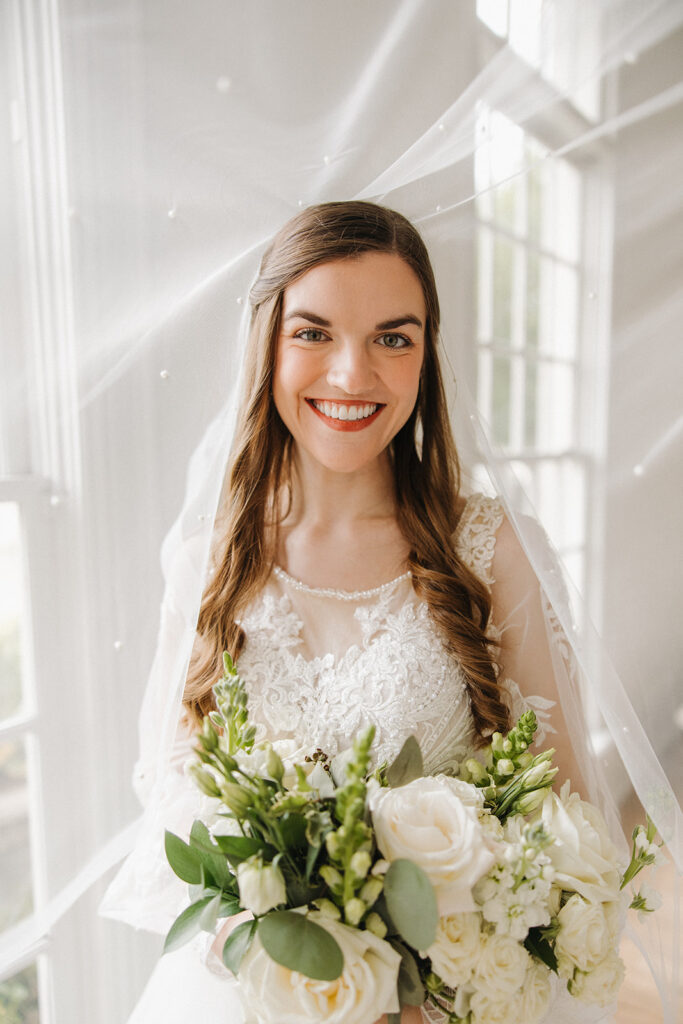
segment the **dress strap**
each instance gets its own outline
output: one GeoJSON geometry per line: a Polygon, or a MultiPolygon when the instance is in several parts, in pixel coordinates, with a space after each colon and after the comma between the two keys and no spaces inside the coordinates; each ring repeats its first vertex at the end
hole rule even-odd
{"type": "Polygon", "coordinates": [[[501,501],[496,498],[491,498],[479,492],[468,498],[458,523],[454,537],[456,551],[458,555],[479,578],[489,586],[495,582],[490,573],[495,549],[496,534],[504,519],[504,509],[501,501]]]}

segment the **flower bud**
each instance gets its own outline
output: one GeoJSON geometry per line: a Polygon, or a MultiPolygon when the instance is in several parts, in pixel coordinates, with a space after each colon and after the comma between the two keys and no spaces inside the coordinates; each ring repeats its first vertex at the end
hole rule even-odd
{"type": "Polygon", "coordinates": [[[262,864],[259,856],[242,862],[237,867],[237,876],[241,905],[255,915],[261,915],[273,908],[286,902],[286,891],[284,879],[278,866],[274,864],[262,864]]]}
{"type": "Polygon", "coordinates": [[[374,877],[367,880],[360,891],[361,898],[370,906],[374,904],[379,897],[383,889],[383,882],[381,878],[374,877]]]}
{"type": "Polygon", "coordinates": [[[385,875],[388,870],[390,866],[390,862],[384,859],[379,859],[381,860],[376,861],[371,870],[371,876],[380,876],[385,875]]]}
{"type": "Polygon", "coordinates": [[[331,865],[323,865],[320,869],[319,873],[325,882],[333,892],[341,892],[343,888],[343,878],[339,871],[331,865]]]}
{"type": "Polygon", "coordinates": [[[362,899],[355,897],[345,903],[344,912],[346,923],[352,926],[357,926],[367,910],[367,906],[362,899]]]}
{"type": "Polygon", "coordinates": [[[521,814],[528,814],[537,809],[543,802],[550,791],[551,787],[544,788],[525,793],[515,801],[514,808],[515,812],[521,814]]]}
{"type": "Polygon", "coordinates": [[[478,760],[471,758],[465,762],[465,768],[471,780],[474,784],[482,783],[488,781],[488,773],[482,764],[478,760]]]}
{"type": "Polygon", "coordinates": [[[341,911],[332,901],[326,898],[322,898],[314,901],[314,903],[323,916],[335,920],[340,920],[341,916],[341,911]]]}
{"type": "Polygon", "coordinates": [[[525,769],[529,767],[532,763],[533,759],[533,755],[527,750],[525,750],[524,753],[520,754],[518,758],[518,763],[521,769],[525,769]]]}
{"type": "Polygon", "coordinates": [[[188,769],[198,788],[206,795],[213,798],[221,798],[221,792],[217,784],[213,775],[209,772],[203,769],[198,765],[191,765],[188,769]]]}
{"type": "Polygon", "coordinates": [[[252,804],[252,797],[244,788],[235,783],[224,782],[221,787],[220,797],[227,807],[239,818],[243,818],[246,814],[252,804]]]}
{"type": "Polygon", "coordinates": [[[328,833],[325,839],[325,843],[328,854],[332,859],[336,859],[339,855],[340,849],[340,840],[338,834],[333,831],[328,833]]]}
{"type": "Polygon", "coordinates": [[[365,922],[367,930],[368,930],[382,940],[387,935],[387,926],[380,916],[380,915],[373,911],[367,917],[365,922]]]}
{"type": "Polygon", "coordinates": [[[350,863],[350,867],[353,874],[359,879],[365,878],[371,866],[371,859],[370,854],[366,851],[357,851],[352,857],[350,863]]]}
{"type": "Polygon", "coordinates": [[[506,758],[502,758],[496,763],[496,769],[499,775],[506,776],[514,774],[515,767],[512,761],[506,758]]]}
{"type": "Polygon", "coordinates": [[[269,776],[280,784],[284,775],[284,767],[282,761],[273,748],[269,747],[267,755],[266,767],[269,776]]]}

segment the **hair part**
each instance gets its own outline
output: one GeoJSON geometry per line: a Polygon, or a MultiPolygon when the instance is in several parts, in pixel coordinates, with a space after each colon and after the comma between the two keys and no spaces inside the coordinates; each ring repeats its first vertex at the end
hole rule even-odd
{"type": "Polygon", "coordinates": [[[469,693],[475,727],[480,738],[509,727],[509,711],[498,686],[494,644],[486,634],[491,612],[491,598],[487,587],[458,556],[453,541],[458,519],[460,471],[437,354],[440,311],[434,275],[424,242],[412,224],[402,214],[371,203],[355,201],[320,204],[304,210],[283,226],[266,250],[250,298],[252,311],[246,363],[245,385],[213,550],[213,574],[203,597],[183,703],[196,720],[213,708],[212,687],[220,673],[224,649],[237,660],[246,640],[238,619],[264,586],[273,568],[283,489],[291,485],[291,437],[276,409],[271,395],[284,290],[297,278],[319,264],[358,257],[367,252],[385,252],[400,255],[420,280],[426,305],[425,350],[419,395],[411,416],[391,442],[398,523],[410,549],[408,561],[415,590],[425,602],[448,650],[460,664],[469,693]]]}

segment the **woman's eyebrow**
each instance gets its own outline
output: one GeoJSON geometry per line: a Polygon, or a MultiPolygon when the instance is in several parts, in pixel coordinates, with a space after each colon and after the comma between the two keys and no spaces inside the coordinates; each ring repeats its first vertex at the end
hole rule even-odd
{"type": "Polygon", "coordinates": [[[285,321],[298,318],[306,320],[322,327],[331,327],[331,322],[320,316],[311,312],[303,310],[293,310],[284,317],[285,321]]]}
{"type": "Polygon", "coordinates": [[[416,316],[412,314],[406,314],[406,315],[382,322],[377,324],[375,330],[391,330],[407,324],[413,324],[420,328],[423,326],[422,321],[416,316]]]}
{"type": "MultiPolygon", "coordinates": [[[[407,324],[413,324],[421,329],[423,325],[421,320],[416,316],[412,314],[408,314],[380,322],[375,326],[375,330],[382,331],[392,330],[407,324]]],[[[304,310],[293,310],[284,317],[285,321],[298,318],[303,319],[322,327],[328,327],[332,326],[330,321],[314,313],[304,310]]]]}

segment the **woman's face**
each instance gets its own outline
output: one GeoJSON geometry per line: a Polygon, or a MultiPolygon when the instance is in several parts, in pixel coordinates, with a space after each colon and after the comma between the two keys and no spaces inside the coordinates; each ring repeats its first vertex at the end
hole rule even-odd
{"type": "Polygon", "coordinates": [[[300,454],[305,453],[331,471],[349,473],[368,466],[380,456],[409,417],[416,403],[424,352],[426,311],[422,285],[413,270],[397,254],[368,252],[354,258],[332,261],[313,267],[288,286],[284,292],[273,385],[274,403],[300,454]]]}

